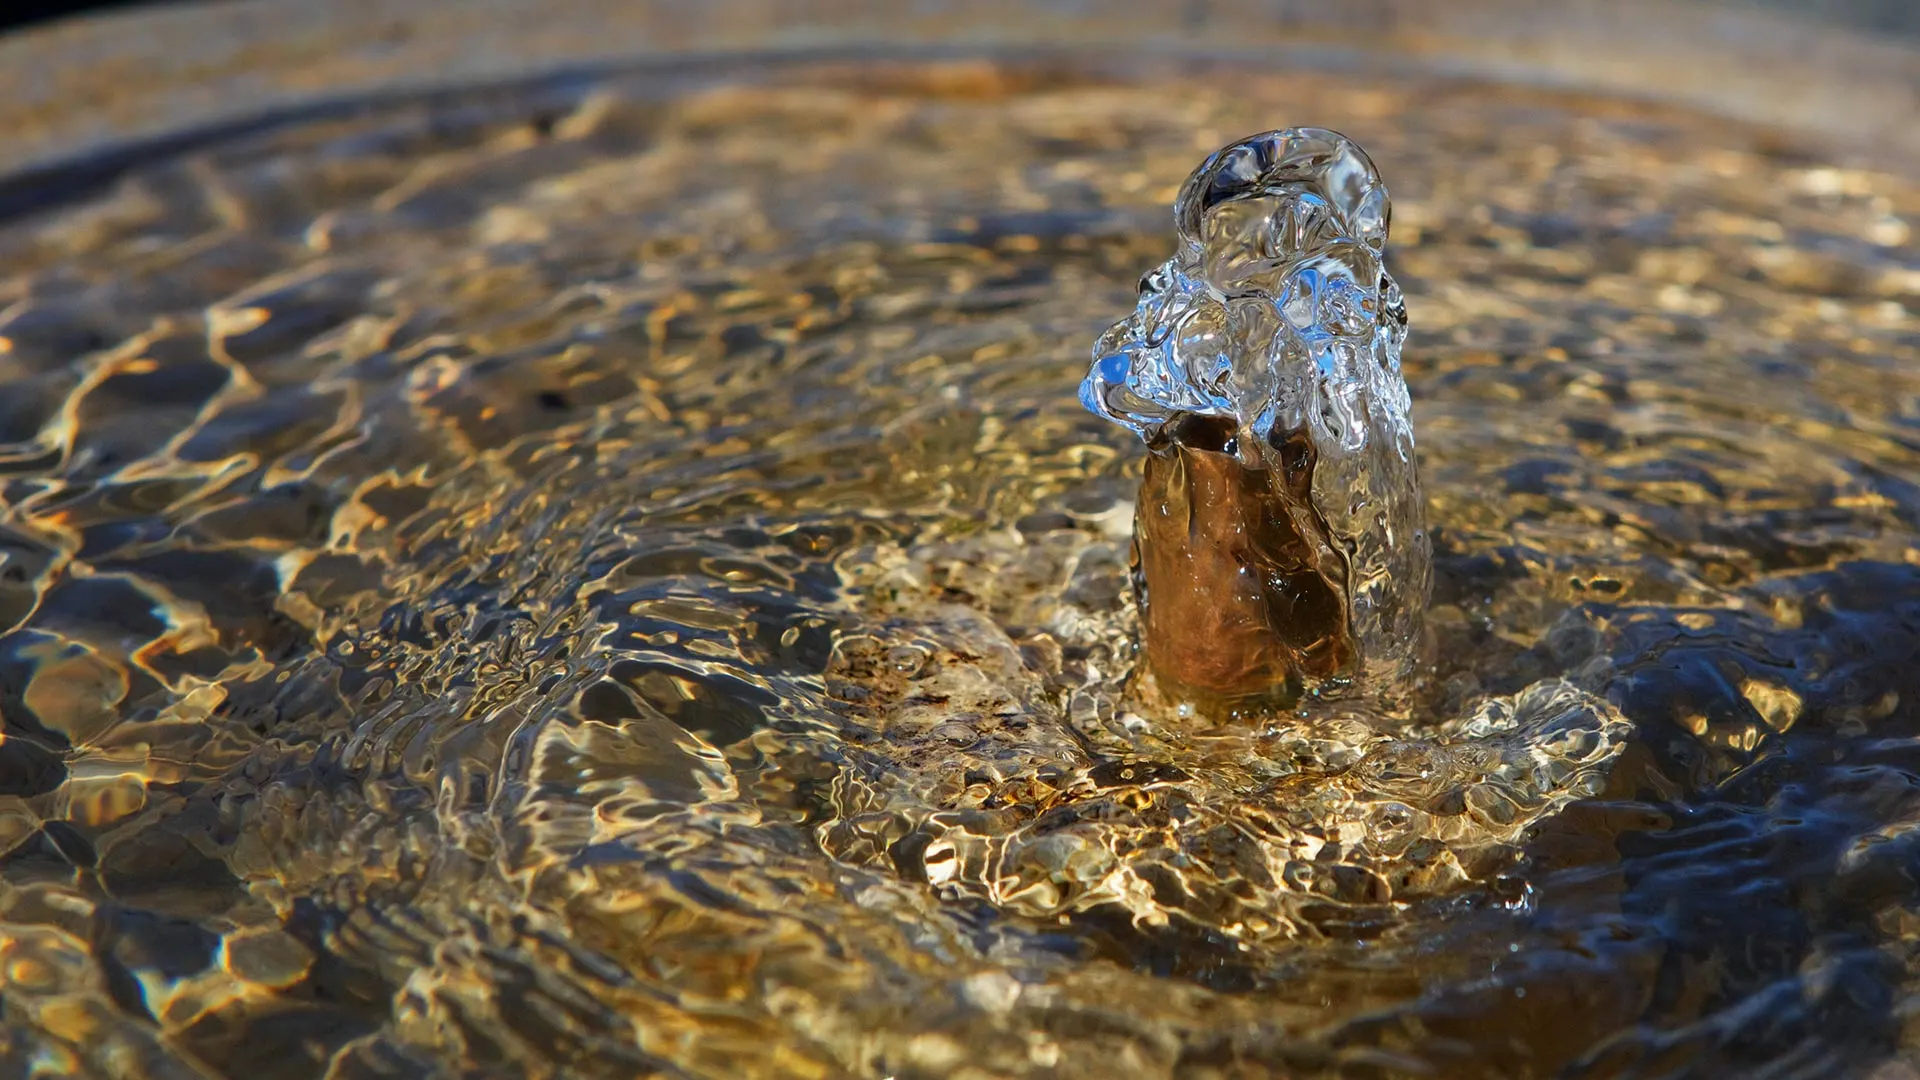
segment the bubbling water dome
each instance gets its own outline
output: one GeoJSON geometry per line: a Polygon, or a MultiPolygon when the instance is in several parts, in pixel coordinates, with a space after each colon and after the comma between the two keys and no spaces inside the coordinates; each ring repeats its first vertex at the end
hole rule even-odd
{"type": "Polygon", "coordinates": [[[1150,448],[1135,518],[1135,569],[1148,671],[1159,692],[1184,699],[1236,705],[1356,687],[1388,697],[1405,687],[1418,666],[1432,557],[1416,466],[1408,390],[1399,366],[1408,319],[1399,288],[1382,264],[1390,217],[1389,197],[1372,162],[1352,140],[1323,128],[1291,128],[1244,138],[1209,156],[1185,183],[1175,204],[1178,250],[1142,278],[1136,310],[1101,336],[1080,395],[1089,409],[1140,434],[1150,448]]]}

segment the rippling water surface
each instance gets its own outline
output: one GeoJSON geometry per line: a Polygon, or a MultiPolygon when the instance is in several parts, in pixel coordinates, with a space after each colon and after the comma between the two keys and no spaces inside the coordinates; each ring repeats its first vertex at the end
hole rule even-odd
{"type": "Polygon", "coordinates": [[[1643,104],[1476,84],[1164,66],[1131,81],[1051,64],[789,64],[670,77],[634,74],[363,106],[211,141],[0,223],[0,1075],[617,1077],[1912,1076],[1893,1058],[1920,1036],[1920,364],[1920,183],[1905,174],[1837,166],[1796,138],[1643,104]],[[1329,702],[1260,723],[1137,712],[1127,545],[1141,450],[1074,400],[1090,345],[1166,251],[1172,191],[1206,151],[1284,123],[1338,127],[1367,147],[1395,194],[1391,263],[1413,319],[1405,354],[1435,547],[1434,662],[1410,727],[1329,702]],[[1599,698],[1548,738],[1515,734],[1599,698]]]}

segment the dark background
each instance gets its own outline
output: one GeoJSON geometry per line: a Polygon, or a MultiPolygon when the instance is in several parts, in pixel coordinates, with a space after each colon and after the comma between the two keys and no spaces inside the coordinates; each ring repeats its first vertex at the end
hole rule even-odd
{"type": "Polygon", "coordinates": [[[18,26],[90,10],[122,9],[139,6],[152,0],[67,0],[61,3],[54,0],[17,0],[12,3],[0,3],[0,31],[18,26]]]}
{"type": "MultiPolygon", "coordinates": [[[[1837,22],[1865,30],[1906,35],[1920,35],[1920,0],[1747,0],[1754,5],[1816,15],[1824,21],[1837,22]]],[[[13,27],[88,11],[123,9],[153,3],[157,0],[16,0],[12,3],[0,2],[0,32],[13,27]]],[[[722,4],[726,0],[711,0],[722,4]]]]}

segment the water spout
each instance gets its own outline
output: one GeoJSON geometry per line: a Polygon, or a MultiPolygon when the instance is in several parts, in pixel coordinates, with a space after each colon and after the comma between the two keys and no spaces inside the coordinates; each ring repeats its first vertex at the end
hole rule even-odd
{"type": "Polygon", "coordinates": [[[1151,449],[1136,510],[1134,559],[1148,670],[1161,691],[1180,698],[1235,703],[1357,686],[1389,695],[1410,680],[1418,660],[1432,568],[1406,388],[1399,361],[1408,319],[1399,288],[1383,266],[1391,204],[1373,164],[1353,141],[1325,129],[1295,127],[1234,142],[1207,158],[1184,184],[1174,207],[1179,246],[1171,259],[1143,276],[1136,310],[1101,336],[1080,395],[1089,409],[1142,435],[1151,449]]]}

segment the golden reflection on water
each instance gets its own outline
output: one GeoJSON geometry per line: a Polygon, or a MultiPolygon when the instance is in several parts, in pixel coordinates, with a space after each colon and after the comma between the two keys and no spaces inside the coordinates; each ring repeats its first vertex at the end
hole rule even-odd
{"type": "Polygon", "coordinates": [[[1645,105],[1471,84],[1246,73],[1125,82],[1036,67],[777,67],[704,89],[645,76],[370,108],[206,147],[0,227],[0,1010],[3,1075],[306,1076],[869,1076],[1734,1075],[1771,1061],[1783,1076],[1857,1072],[1911,1041],[1920,809],[1920,287],[1913,178],[1839,165],[1780,135],[1645,105]],[[1170,196],[1198,156],[1235,136],[1291,122],[1331,125],[1365,144],[1396,193],[1394,262],[1415,326],[1406,354],[1437,547],[1437,660],[1420,727],[1391,737],[1333,708],[1262,727],[1133,714],[1120,690],[1134,658],[1125,548],[1139,453],[1073,400],[1088,345],[1164,251],[1170,196]],[[1530,683],[1559,676],[1607,696],[1622,718],[1504,758],[1462,738],[1530,683]]]}

